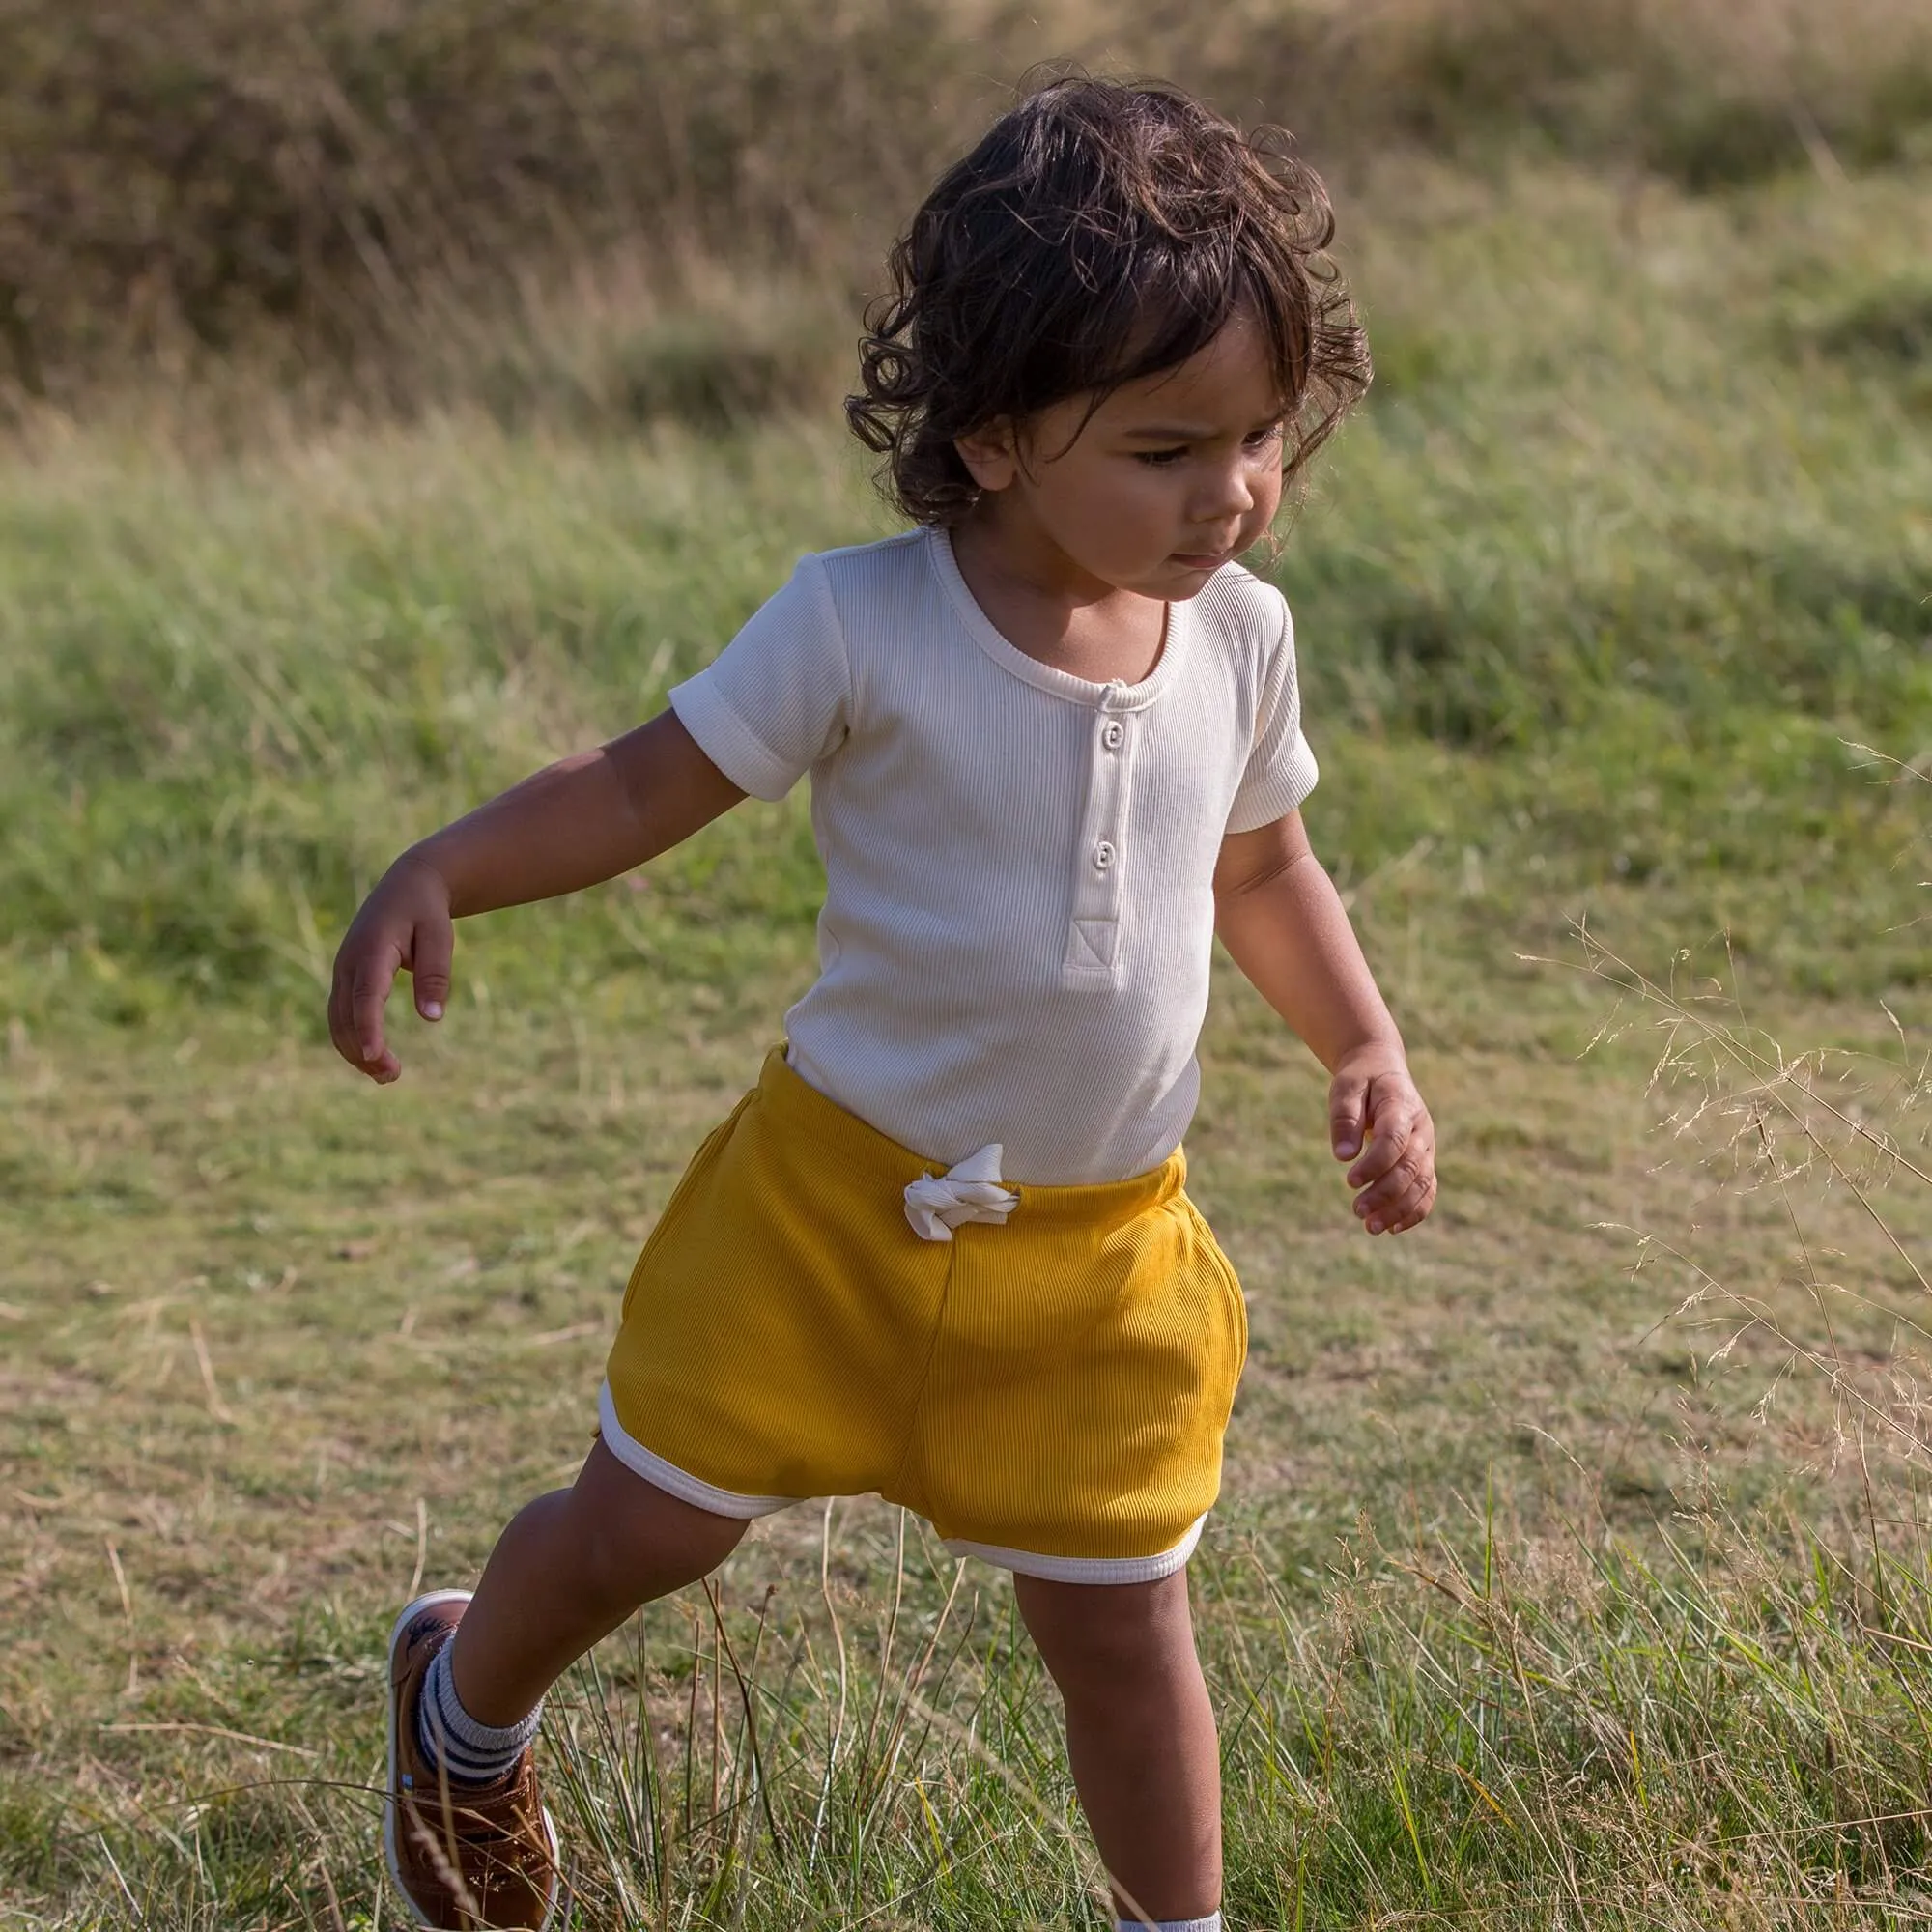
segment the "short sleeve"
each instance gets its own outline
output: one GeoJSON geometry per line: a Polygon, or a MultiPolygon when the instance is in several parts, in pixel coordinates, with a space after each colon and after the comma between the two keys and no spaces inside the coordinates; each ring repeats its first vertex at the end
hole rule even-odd
{"type": "Polygon", "coordinates": [[[810,768],[838,747],[849,727],[850,673],[844,636],[823,563],[816,555],[806,555],[785,586],[761,607],[707,668],[670,690],[668,703],[702,751],[733,783],[753,796],[774,801],[783,797],[810,768]]]}
{"type": "Polygon", "coordinates": [[[1230,835],[1259,829],[1296,810],[1315,787],[1319,774],[1316,758],[1303,733],[1291,613],[1282,600],[1280,636],[1264,652],[1252,748],[1225,827],[1230,835]]]}

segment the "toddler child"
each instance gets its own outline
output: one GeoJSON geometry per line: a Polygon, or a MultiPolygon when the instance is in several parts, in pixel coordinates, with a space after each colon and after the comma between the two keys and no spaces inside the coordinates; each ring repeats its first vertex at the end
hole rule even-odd
{"type": "Polygon", "coordinates": [[[939,181],[892,256],[893,296],[870,314],[850,418],[914,527],[878,543],[809,556],[720,656],[647,724],[542,772],[405,853],[372,893],[342,942],[328,1012],[338,1050],[379,1083],[398,1077],[383,1009],[399,968],[431,1021],[448,997],[453,919],[586,888],[662,854],[750,794],[777,801],[807,774],[827,878],[817,976],[749,1093],[698,1150],[636,1263],[599,1402],[599,1436],[573,1487],[532,1501],[501,1534],[474,1594],[439,1590],[406,1607],[391,1637],[386,1854],[422,1923],[537,1927],[554,1914],[562,1880],[532,1761],[541,1697],[568,1664],[639,1606],[716,1569],[753,1519],[809,1497],[874,1492],[927,1518],[952,1548],[1010,1570],[1020,1611],[1064,1699],[1070,1766],[1124,1925],[1220,1926],[1218,1742],[1191,1634],[1185,1566],[1219,1487],[1222,1438],[1247,1341],[1240,1288],[1182,1185],[1213,937],[1330,1071],[1329,1133],[1370,1234],[1412,1228],[1435,1201],[1434,1131],[1398,1036],[1299,814],[1318,774],[1302,724],[1288,608],[1235,559],[1266,537],[1290,479],[1368,383],[1366,346],[1324,250],[1333,229],[1321,182],[1269,136],[1247,137],[1178,91],[1072,78],[1035,91],[939,181]]]}

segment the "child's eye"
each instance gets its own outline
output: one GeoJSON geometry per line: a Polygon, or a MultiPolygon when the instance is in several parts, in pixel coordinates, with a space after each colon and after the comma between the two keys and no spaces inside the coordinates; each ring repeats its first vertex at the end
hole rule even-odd
{"type": "Polygon", "coordinates": [[[1183,458],[1188,453],[1184,445],[1171,448],[1147,450],[1136,453],[1139,461],[1146,465],[1156,468],[1169,467],[1183,458]]]}
{"type": "Polygon", "coordinates": [[[1278,422],[1253,432],[1245,439],[1245,446],[1255,449],[1263,448],[1280,441],[1285,426],[1278,422]]]}

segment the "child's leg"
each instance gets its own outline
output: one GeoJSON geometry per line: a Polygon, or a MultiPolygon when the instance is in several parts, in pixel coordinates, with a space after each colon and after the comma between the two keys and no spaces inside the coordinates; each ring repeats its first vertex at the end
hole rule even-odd
{"type": "MultiPolygon", "coordinates": [[[[1104,1864],[1148,1919],[1172,1922],[1207,1918],[1218,1911],[1222,1878],[1219,1760],[1215,1725],[1193,1640],[1185,1569],[1158,1581],[1142,1584],[1063,1584],[1016,1574],[1013,1581],[1021,1613],[1064,1699],[1070,1762],[1078,1792],[1104,1864]]],[[[1117,1901],[1123,1921],[1132,1919],[1123,1897],[1117,1901]]]]}
{"type": "Polygon", "coordinates": [[[568,1665],[644,1604],[708,1575],[733,1550],[747,1522],[702,1511],[667,1493],[623,1465],[600,1439],[593,1447],[573,1487],[546,1494],[526,1506],[502,1532],[452,1641],[450,1668],[460,1704],[480,1724],[506,1728],[525,1719],[568,1665]]]}

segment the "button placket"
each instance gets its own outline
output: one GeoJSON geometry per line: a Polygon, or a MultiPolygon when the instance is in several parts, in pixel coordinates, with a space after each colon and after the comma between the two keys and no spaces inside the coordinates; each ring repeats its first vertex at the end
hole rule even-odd
{"type": "Polygon", "coordinates": [[[1113,981],[1118,968],[1122,895],[1122,850],[1130,736],[1129,721],[1118,714],[1125,687],[1109,685],[1091,728],[1087,797],[1073,890],[1072,921],[1065,961],[1065,976],[1080,982],[1113,981]]]}

